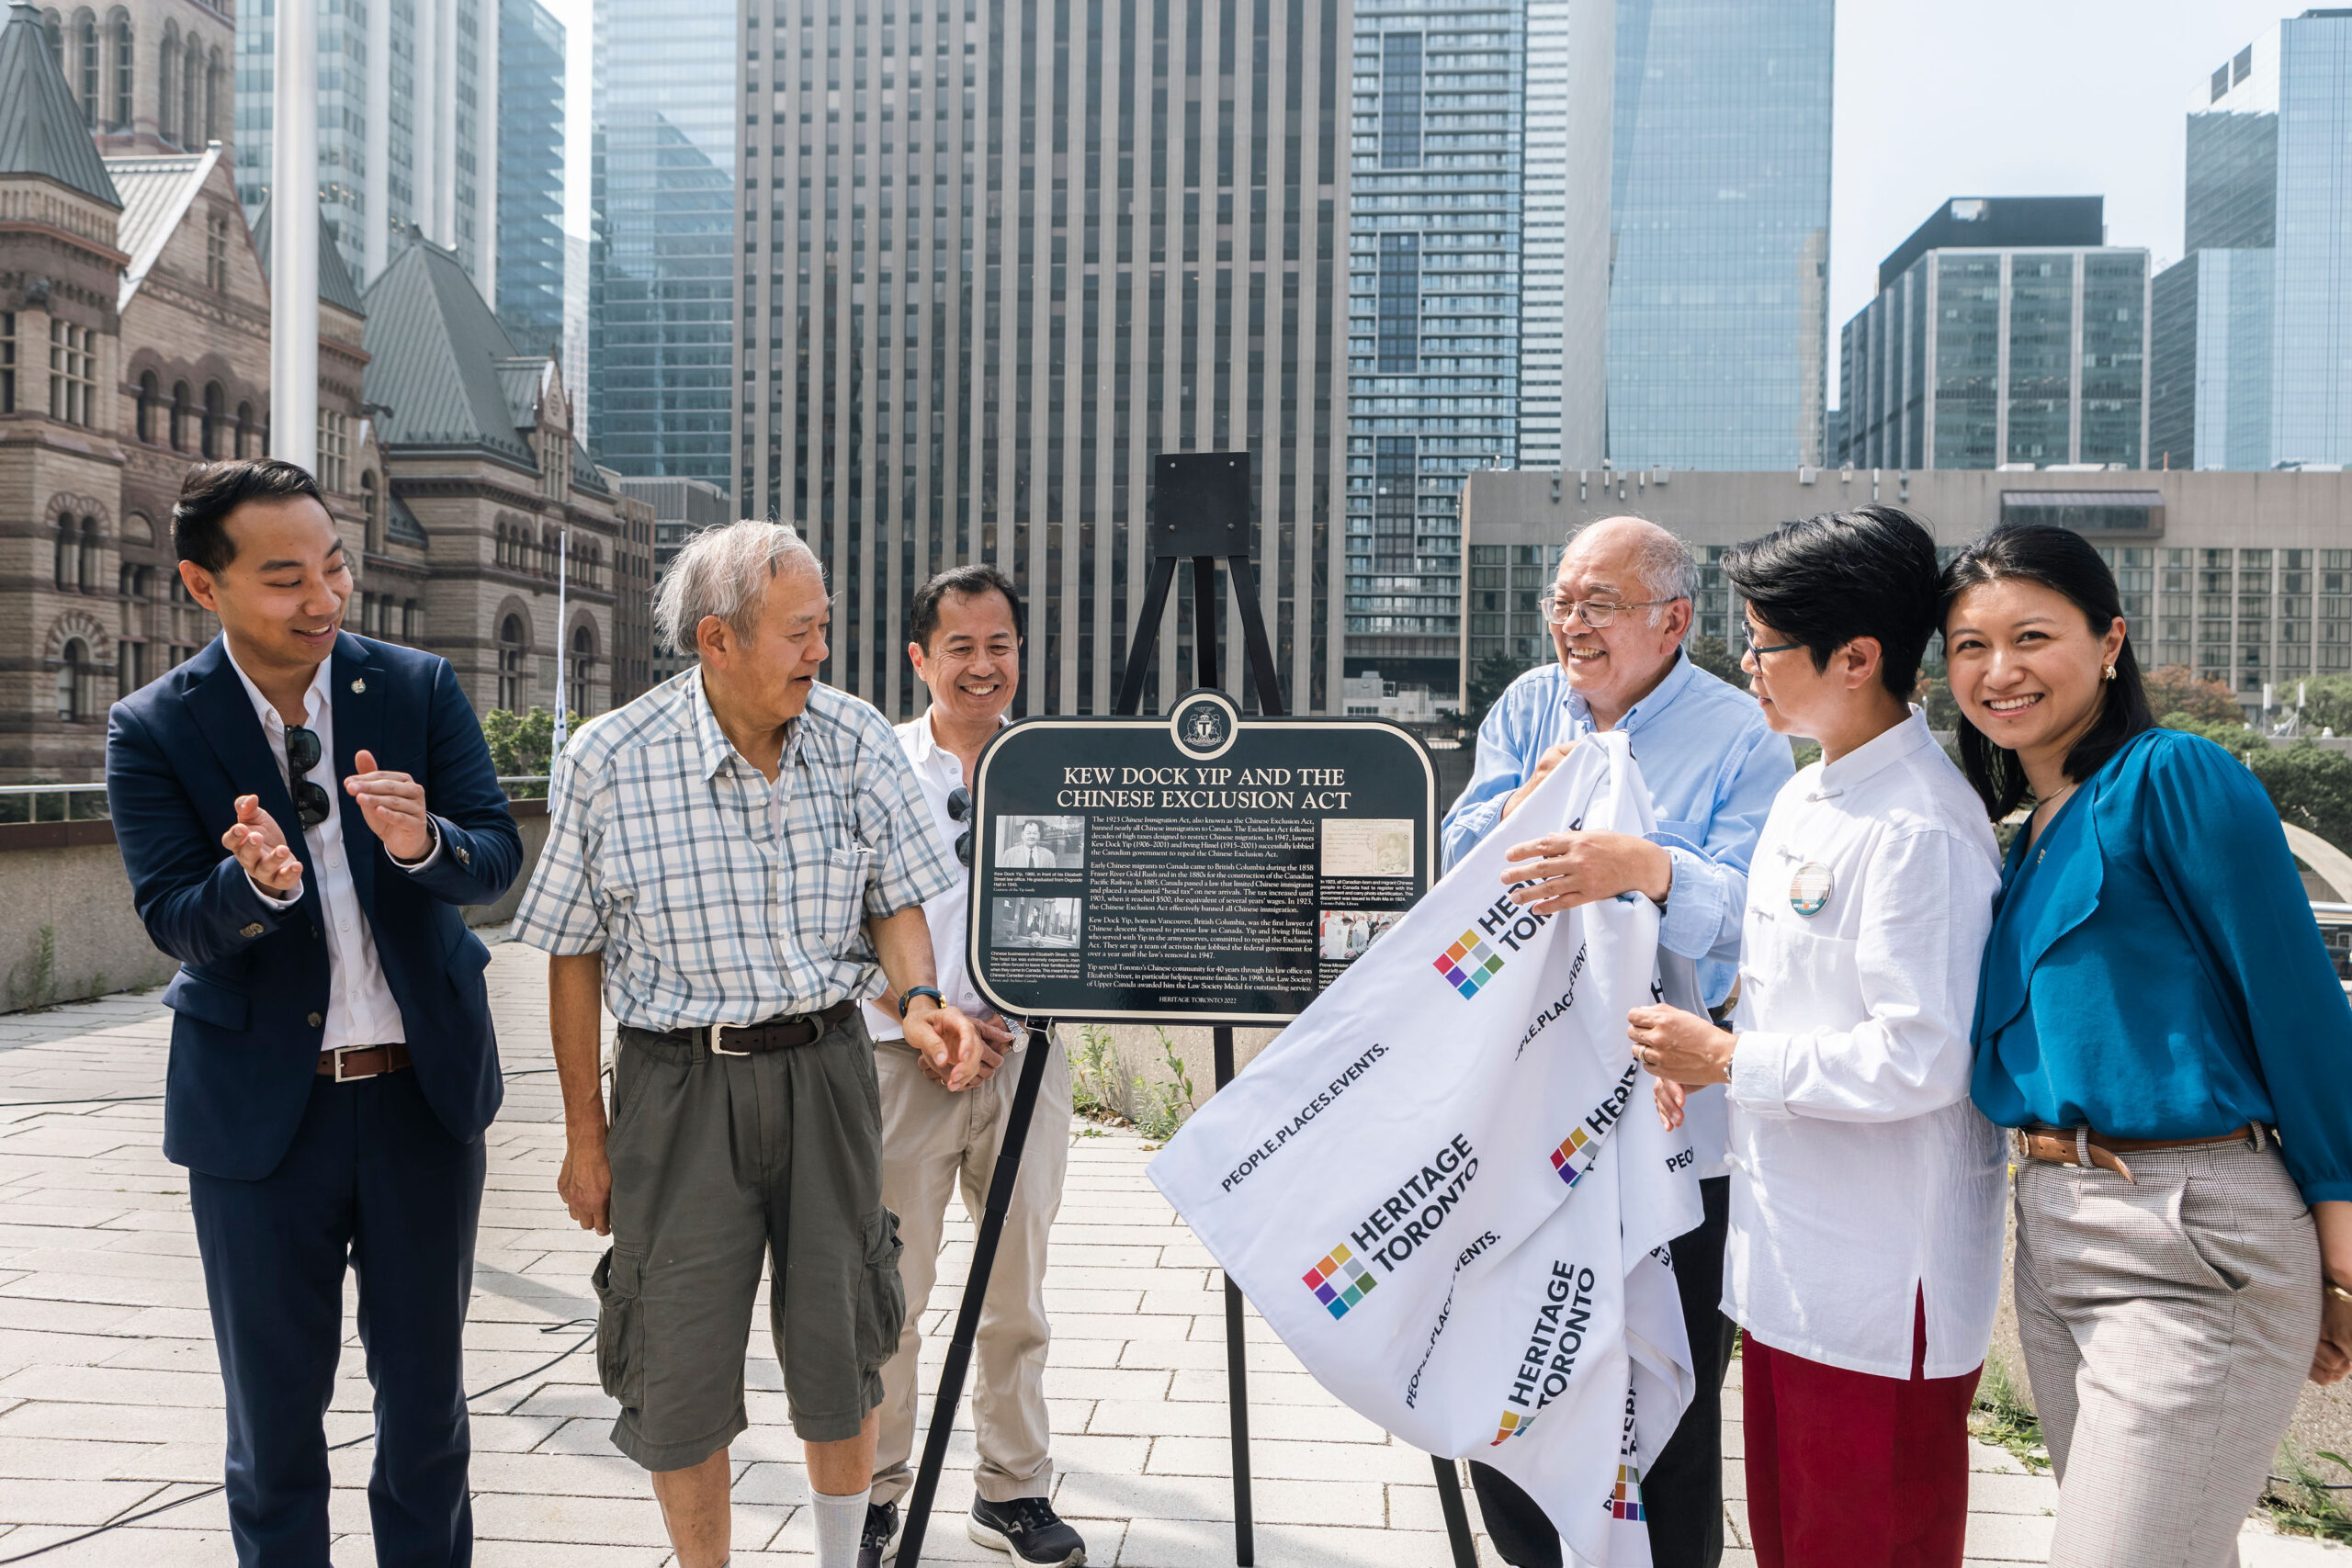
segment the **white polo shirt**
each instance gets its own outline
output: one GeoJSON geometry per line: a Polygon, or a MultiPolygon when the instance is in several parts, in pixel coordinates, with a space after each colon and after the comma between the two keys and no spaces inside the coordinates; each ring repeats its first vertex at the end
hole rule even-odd
{"type": "Polygon", "coordinates": [[[1777,795],[1749,865],[1729,1100],[1732,1180],[1724,1310],[1769,1347],[1846,1370],[1901,1379],[1911,1373],[1915,1294],[1924,1292],[1928,1378],[1962,1375],[1983,1361],[1997,1305],[2007,1161],[2000,1135],[1970,1101],[1971,1032],[1981,961],[1999,881],[1999,855],[1983,805],[1914,709],[1909,719],[1833,763],[1803,769],[1777,795]],[[1810,915],[1797,907],[1804,892],[1817,892],[1826,871],[1826,899],[1810,915]]]}
{"type": "MultiPolygon", "coordinates": [[[[959,874],[948,890],[922,902],[933,952],[937,987],[947,1004],[978,1020],[994,1011],[980,996],[973,981],[967,959],[967,928],[971,875],[958,865],[959,874]]],[[[895,728],[933,820],[942,854],[955,866],[955,841],[967,828],[978,832],[969,812],[960,824],[949,813],[948,797],[964,784],[960,758],[936,742],[929,711],[895,728]]],[[[870,1001],[865,1008],[870,1036],[876,1041],[904,1039],[904,1028],[893,1009],[870,1001]]],[[[1025,1043],[1025,1032],[1015,1031],[1013,1049],[1025,1043]]]]}

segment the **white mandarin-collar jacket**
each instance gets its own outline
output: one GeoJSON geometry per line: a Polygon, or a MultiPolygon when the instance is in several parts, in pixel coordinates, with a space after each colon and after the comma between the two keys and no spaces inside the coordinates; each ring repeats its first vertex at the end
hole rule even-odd
{"type": "Polygon", "coordinates": [[[1847,1370],[1901,1379],[1911,1374],[1915,1299],[1924,1292],[1928,1377],[1961,1375],[1984,1357],[1997,1302],[2007,1162],[1999,1134],[1970,1101],[1971,1028],[1981,959],[1999,880],[1999,854],[1982,804],[1914,711],[1909,719],[1833,763],[1807,766],[1779,792],[1757,846],[1747,882],[1735,1048],[1729,1089],[1733,1182],[1724,1310],[1769,1347],[1847,1370]],[[1828,899],[1809,916],[1792,903],[1792,884],[1807,865],[1827,869],[1828,899]]]}

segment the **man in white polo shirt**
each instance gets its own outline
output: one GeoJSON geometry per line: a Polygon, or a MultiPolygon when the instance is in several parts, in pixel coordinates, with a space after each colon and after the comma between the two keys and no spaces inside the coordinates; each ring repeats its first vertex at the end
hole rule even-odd
{"type": "MultiPolygon", "coordinates": [[[[934,1279],[947,1204],[958,1189],[975,1222],[982,1213],[1013,1095],[1025,1031],[991,1011],[975,987],[967,962],[969,874],[924,905],[942,992],[978,1022],[983,1043],[981,1078],[967,1089],[952,1092],[904,1041],[896,1018],[868,1008],[883,1108],[883,1201],[899,1219],[907,1314],[897,1355],[885,1366],[881,1426],[860,1568],[876,1568],[896,1555],[900,1501],[911,1487],[922,1316],[934,1279]]],[[[978,1457],[969,1536],[1023,1563],[1070,1568],[1086,1561],[1082,1540],[1051,1507],[1050,1434],[1042,1382],[1050,1335],[1042,1296],[1048,1235],[1061,1198],[1071,1104],[1069,1069],[1058,1045],[1046,1043],[1050,1052],[978,1331],[973,1405],[978,1457]]],[[[928,712],[897,729],[941,839],[968,874],[973,853],[972,772],[980,751],[1002,724],[1018,688],[1023,615],[1015,584],[995,567],[977,563],[938,573],[912,599],[910,661],[932,695],[928,712]]]]}

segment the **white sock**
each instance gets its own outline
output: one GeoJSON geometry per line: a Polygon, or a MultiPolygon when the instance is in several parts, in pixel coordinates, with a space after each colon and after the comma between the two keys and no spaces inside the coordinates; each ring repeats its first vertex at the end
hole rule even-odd
{"type": "Polygon", "coordinates": [[[817,1568],[854,1568],[870,1496],[870,1487],[851,1495],[831,1495],[812,1491],[815,1516],[817,1568]]]}

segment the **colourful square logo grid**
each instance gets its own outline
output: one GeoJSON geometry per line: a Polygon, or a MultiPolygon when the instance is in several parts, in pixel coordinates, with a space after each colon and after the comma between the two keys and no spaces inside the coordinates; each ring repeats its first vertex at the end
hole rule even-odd
{"type": "Polygon", "coordinates": [[[1498,1437],[1491,1441],[1490,1446],[1498,1446],[1508,1439],[1522,1433],[1532,1427],[1534,1416],[1532,1413],[1523,1416],[1517,1412],[1507,1411],[1499,1417],[1498,1437]]]}
{"type": "Polygon", "coordinates": [[[1609,1506],[1613,1518],[1630,1521],[1644,1521],[1645,1517],[1641,1494],[1639,1468],[1622,1464],[1618,1468],[1618,1476],[1609,1506]]]}
{"type": "Polygon", "coordinates": [[[1503,965],[1503,962],[1474,930],[1465,930],[1462,936],[1434,961],[1434,966],[1466,1000],[1473,998],[1503,965]]]}
{"type": "Polygon", "coordinates": [[[1577,1156],[1594,1140],[1587,1128],[1580,1125],[1549,1156],[1552,1166],[1564,1182],[1572,1189],[1579,1180],[1585,1170],[1574,1163],[1577,1156]]]}
{"type": "Polygon", "coordinates": [[[1335,1319],[1342,1317],[1374,1289],[1376,1281],[1343,1245],[1337,1247],[1304,1275],[1304,1282],[1335,1319]]]}

